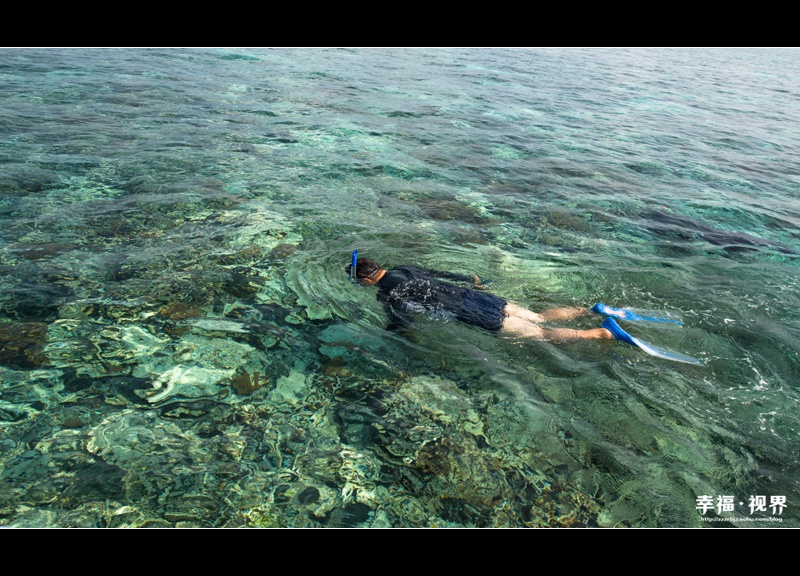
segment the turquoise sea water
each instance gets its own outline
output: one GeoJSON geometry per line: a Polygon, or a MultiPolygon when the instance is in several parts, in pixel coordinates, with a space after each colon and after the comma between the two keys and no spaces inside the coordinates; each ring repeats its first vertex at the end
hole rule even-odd
{"type": "MultiPolygon", "coordinates": [[[[148,526],[427,527],[623,526],[627,527],[800,526],[800,366],[800,231],[800,53],[789,50],[0,50],[0,525],[22,527],[148,526]],[[390,267],[406,264],[479,275],[493,292],[535,310],[603,302],[682,319],[685,325],[624,324],[635,337],[700,358],[697,366],[657,359],[619,341],[555,344],[508,339],[467,326],[419,319],[407,334],[390,333],[373,289],[352,286],[343,270],[353,249],[390,267]]],[[[569,326],[595,328],[602,319],[591,315],[569,326]]]]}

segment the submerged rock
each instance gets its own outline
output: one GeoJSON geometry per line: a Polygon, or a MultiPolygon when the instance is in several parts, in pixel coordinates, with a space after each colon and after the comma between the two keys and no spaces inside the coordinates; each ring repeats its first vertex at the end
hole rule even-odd
{"type": "Polygon", "coordinates": [[[279,262],[285,260],[296,252],[298,246],[288,243],[281,243],[273,247],[269,252],[268,259],[272,262],[279,262]]]}
{"type": "Polygon", "coordinates": [[[56,256],[74,249],[71,244],[59,243],[43,243],[37,244],[15,243],[8,248],[10,252],[28,260],[36,260],[50,256],[56,256]]]}
{"type": "Polygon", "coordinates": [[[727,253],[734,253],[746,251],[769,250],[776,250],[781,253],[791,255],[797,255],[796,250],[779,242],[757,237],[741,232],[730,232],[710,226],[696,220],[661,210],[653,210],[642,215],[645,227],[653,233],[663,238],[680,240],[689,244],[698,239],[704,240],[712,245],[719,247],[727,253]]]}
{"type": "Polygon", "coordinates": [[[182,302],[177,302],[160,310],[160,315],[165,318],[168,318],[172,320],[182,320],[188,318],[194,318],[199,316],[200,314],[199,308],[195,307],[191,308],[182,302]]]}
{"type": "Polygon", "coordinates": [[[43,345],[46,340],[47,324],[41,323],[15,323],[0,325],[0,363],[18,367],[27,368],[35,367],[45,363],[49,360],[43,349],[43,345]]]}
{"type": "Polygon", "coordinates": [[[331,527],[355,527],[363,524],[367,522],[373,512],[370,506],[357,502],[346,505],[346,507],[333,510],[325,519],[327,525],[331,527]]]}
{"type": "Polygon", "coordinates": [[[260,381],[260,374],[257,370],[252,373],[252,377],[246,371],[233,377],[231,381],[232,386],[238,395],[249,395],[260,388],[266,381],[260,381]]]}
{"type": "Polygon", "coordinates": [[[35,278],[31,280],[25,279],[9,289],[5,290],[3,295],[10,298],[3,306],[7,314],[14,317],[31,321],[52,319],[58,316],[60,307],[70,299],[75,294],[70,287],[55,282],[45,281],[35,278]]]}

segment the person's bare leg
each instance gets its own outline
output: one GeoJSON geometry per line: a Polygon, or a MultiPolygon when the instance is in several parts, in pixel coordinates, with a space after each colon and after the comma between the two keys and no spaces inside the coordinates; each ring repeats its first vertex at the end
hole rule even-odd
{"type": "Polygon", "coordinates": [[[500,333],[505,335],[521,337],[552,342],[564,342],[588,339],[614,339],[613,333],[604,328],[599,328],[584,330],[577,330],[565,328],[551,328],[543,327],[533,322],[514,316],[509,316],[504,322],[502,327],[500,333]]]}
{"type": "Polygon", "coordinates": [[[545,321],[567,321],[588,314],[590,309],[584,307],[582,308],[561,308],[544,310],[540,314],[545,321]]]}
{"type": "Polygon", "coordinates": [[[545,321],[541,314],[535,313],[512,302],[507,302],[504,312],[508,318],[516,318],[530,322],[537,323],[541,323],[545,321]]]}
{"type": "Polygon", "coordinates": [[[536,323],[550,322],[555,321],[568,321],[588,313],[590,311],[586,308],[564,308],[550,309],[537,313],[533,312],[514,303],[508,302],[505,308],[505,312],[508,317],[513,317],[536,323]]]}

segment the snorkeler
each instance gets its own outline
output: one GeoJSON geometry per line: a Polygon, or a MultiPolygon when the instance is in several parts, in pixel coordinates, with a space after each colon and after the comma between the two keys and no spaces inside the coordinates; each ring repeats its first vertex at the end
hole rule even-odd
{"type": "MultiPolygon", "coordinates": [[[[387,271],[376,262],[368,258],[358,258],[354,278],[361,286],[378,286],[377,298],[383,305],[390,319],[388,330],[394,330],[406,327],[412,322],[411,313],[420,313],[432,319],[445,320],[456,320],[493,332],[545,341],[558,342],[586,339],[615,339],[613,333],[605,328],[582,330],[543,327],[544,323],[570,320],[590,312],[589,308],[558,308],[536,313],[485,291],[478,277],[426,269],[413,266],[400,266],[387,271]],[[470,283],[472,288],[460,287],[442,279],[470,283]]],[[[352,264],[345,269],[353,277],[352,264]]]]}
{"type": "Polygon", "coordinates": [[[630,335],[617,324],[615,318],[630,321],[670,322],[680,324],[679,320],[641,316],[629,310],[609,307],[599,302],[590,308],[570,307],[550,309],[537,313],[485,291],[478,276],[458,274],[409,266],[402,266],[387,270],[369,258],[357,258],[357,251],[353,251],[351,264],[345,268],[352,281],[363,286],[378,286],[377,298],[383,305],[390,320],[387,329],[396,330],[409,326],[413,320],[412,313],[421,314],[431,319],[448,321],[455,320],[493,332],[511,336],[554,342],[600,339],[615,339],[638,347],[650,355],[681,362],[696,364],[702,363],[689,356],[657,348],[630,335]],[[582,330],[545,327],[544,323],[568,321],[589,313],[596,313],[606,317],[600,328],[582,330]],[[471,288],[461,287],[445,280],[471,284],[471,288]]]}

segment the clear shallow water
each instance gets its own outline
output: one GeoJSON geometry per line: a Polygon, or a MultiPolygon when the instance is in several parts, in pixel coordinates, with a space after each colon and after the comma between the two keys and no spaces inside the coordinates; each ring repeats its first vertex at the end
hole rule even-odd
{"type": "MultiPolygon", "coordinates": [[[[6,50],[0,51],[0,484],[0,525],[26,526],[798,526],[798,481],[798,209],[800,92],[797,53],[775,50],[6,50]],[[702,366],[670,363],[619,343],[552,344],[511,341],[461,325],[419,321],[405,338],[389,333],[374,291],[351,286],[342,270],[354,248],[387,265],[413,264],[482,276],[494,292],[534,309],[605,302],[683,318],[683,328],[626,324],[637,337],[698,357],[702,366]],[[727,522],[707,522],[695,506],[702,495],[735,497],[727,522]],[[747,503],[753,495],[787,498],[779,524],[771,509],[751,513],[747,503]]],[[[571,324],[586,329],[600,323],[593,316],[571,324]]]]}

